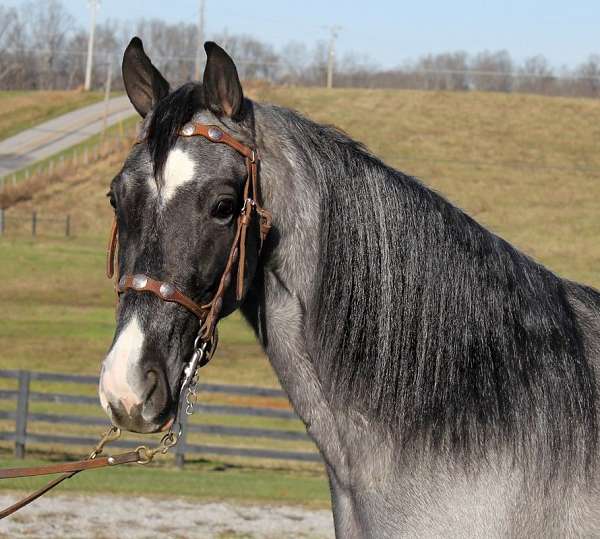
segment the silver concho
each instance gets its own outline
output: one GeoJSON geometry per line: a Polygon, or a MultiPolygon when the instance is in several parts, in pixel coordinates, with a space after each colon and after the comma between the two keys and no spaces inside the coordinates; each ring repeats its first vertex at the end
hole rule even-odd
{"type": "Polygon", "coordinates": [[[215,141],[219,141],[223,136],[223,132],[219,129],[215,127],[210,127],[208,130],[208,135],[211,140],[215,141]]]}
{"type": "Polygon", "coordinates": [[[142,289],[146,286],[148,282],[148,277],[145,275],[141,274],[137,274],[133,276],[132,281],[132,286],[133,288],[138,290],[142,289]]]}
{"type": "Polygon", "coordinates": [[[194,124],[188,123],[182,129],[181,133],[186,136],[190,136],[194,134],[195,129],[193,125],[194,124]]]}
{"type": "Polygon", "coordinates": [[[118,285],[119,289],[122,290],[125,288],[126,279],[126,275],[123,275],[120,279],[118,285]]]}
{"type": "Polygon", "coordinates": [[[169,298],[175,293],[175,289],[174,286],[168,283],[162,283],[159,289],[160,295],[164,298],[169,298]]]}

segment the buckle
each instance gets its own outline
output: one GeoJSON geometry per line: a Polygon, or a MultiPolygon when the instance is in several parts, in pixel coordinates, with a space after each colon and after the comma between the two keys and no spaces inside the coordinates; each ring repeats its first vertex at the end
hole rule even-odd
{"type": "Polygon", "coordinates": [[[250,198],[246,198],[244,201],[244,203],[239,213],[243,215],[246,211],[247,206],[249,205],[252,207],[256,206],[256,202],[252,199],[250,198]]]}

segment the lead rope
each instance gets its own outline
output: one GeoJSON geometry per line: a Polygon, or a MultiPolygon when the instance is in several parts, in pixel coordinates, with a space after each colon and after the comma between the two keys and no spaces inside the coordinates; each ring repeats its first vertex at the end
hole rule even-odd
{"type": "Polygon", "coordinates": [[[143,465],[150,463],[157,454],[165,454],[178,443],[182,433],[181,415],[182,411],[188,416],[193,414],[196,401],[199,382],[199,370],[213,352],[216,346],[216,338],[212,341],[204,342],[199,335],[194,344],[194,352],[184,371],[184,380],[181,386],[178,412],[173,425],[156,446],[139,445],[133,452],[124,453],[102,457],[105,447],[120,438],[122,432],[118,427],[111,425],[85,460],[55,465],[6,469],[0,470],[0,479],[4,479],[63,473],[58,477],[52,480],[39,489],[12,505],[0,511],[0,521],[32,502],[64,481],[85,470],[130,463],[135,463],[143,465]]]}

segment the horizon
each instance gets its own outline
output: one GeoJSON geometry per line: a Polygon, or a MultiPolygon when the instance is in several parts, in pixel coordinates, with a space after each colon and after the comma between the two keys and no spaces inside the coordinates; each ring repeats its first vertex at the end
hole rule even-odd
{"type": "MultiPolygon", "coordinates": [[[[312,48],[320,41],[330,41],[329,26],[341,26],[336,44],[337,59],[352,54],[382,69],[395,68],[429,54],[463,51],[472,56],[480,52],[506,50],[517,64],[535,55],[544,55],[552,69],[573,68],[587,60],[591,55],[600,53],[597,34],[600,17],[600,4],[589,0],[572,3],[566,10],[563,3],[553,0],[542,2],[538,0],[506,1],[500,4],[484,1],[464,0],[451,4],[427,0],[416,5],[402,5],[398,2],[380,0],[368,10],[347,9],[347,4],[336,0],[326,3],[307,0],[300,11],[294,4],[263,0],[256,2],[251,12],[241,0],[233,0],[225,7],[212,0],[205,0],[205,40],[222,33],[250,35],[279,49],[291,42],[301,42],[312,48]]],[[[123,9],[123,0],[101,0],[96,22],[134,23],[141,18],[162,20],[171,24],[179,22],[195,24],[198,17],[198,0],[179,0],[176,9],[158,0],[126,0],[127,9],[123,9]]],[[[85,0],[62,0],[64,7],[74,18],[78,26],[88,31],[90,17],[89,1],[85,0]]],[[[9,7],[21,7],[27,4],[27,0],[3,0],[0,4],[9,7]]]]}

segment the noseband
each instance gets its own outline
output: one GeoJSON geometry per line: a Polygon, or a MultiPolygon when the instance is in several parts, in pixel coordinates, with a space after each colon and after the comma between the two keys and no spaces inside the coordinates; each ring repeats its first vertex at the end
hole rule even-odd
{"type": "MultiPolygon", "coordinates": [[[[215,331],[223,303],[223,296],[230,285],[235,263],[237,262],[236,299],[241,300],[243,296],[246,259],[246,236],[254,211],[259,217],[260,243],[259,253],[271,227],[271,213],[261,206],[258,187],[258,156],[255,149],[250,148],[216,126],[200,124],[192,122],[185,125],[179,135],[187,137],[202,136],[211,142],[225,144],[235,150],[245,158],[247,174],[243,190],[244,203],[237,219],[236,231],[224,271],[220,279],[217,291],[210,302],[202,306],[167,281],[160,281],[143,274],[126,274],[116,279],[116,291],[119,295],[128,290],[151,293],[164,301],[178,303],[196,316],[200,323],[198,338],[205,343],[209,343],[210,350],[201,366],[207,362],[214,352],[215,331]]],[[[116,216],[112,226],[107,255],[107,276],[112,279],[115,274],[115,258],[118,240],[116,216]]]]}

